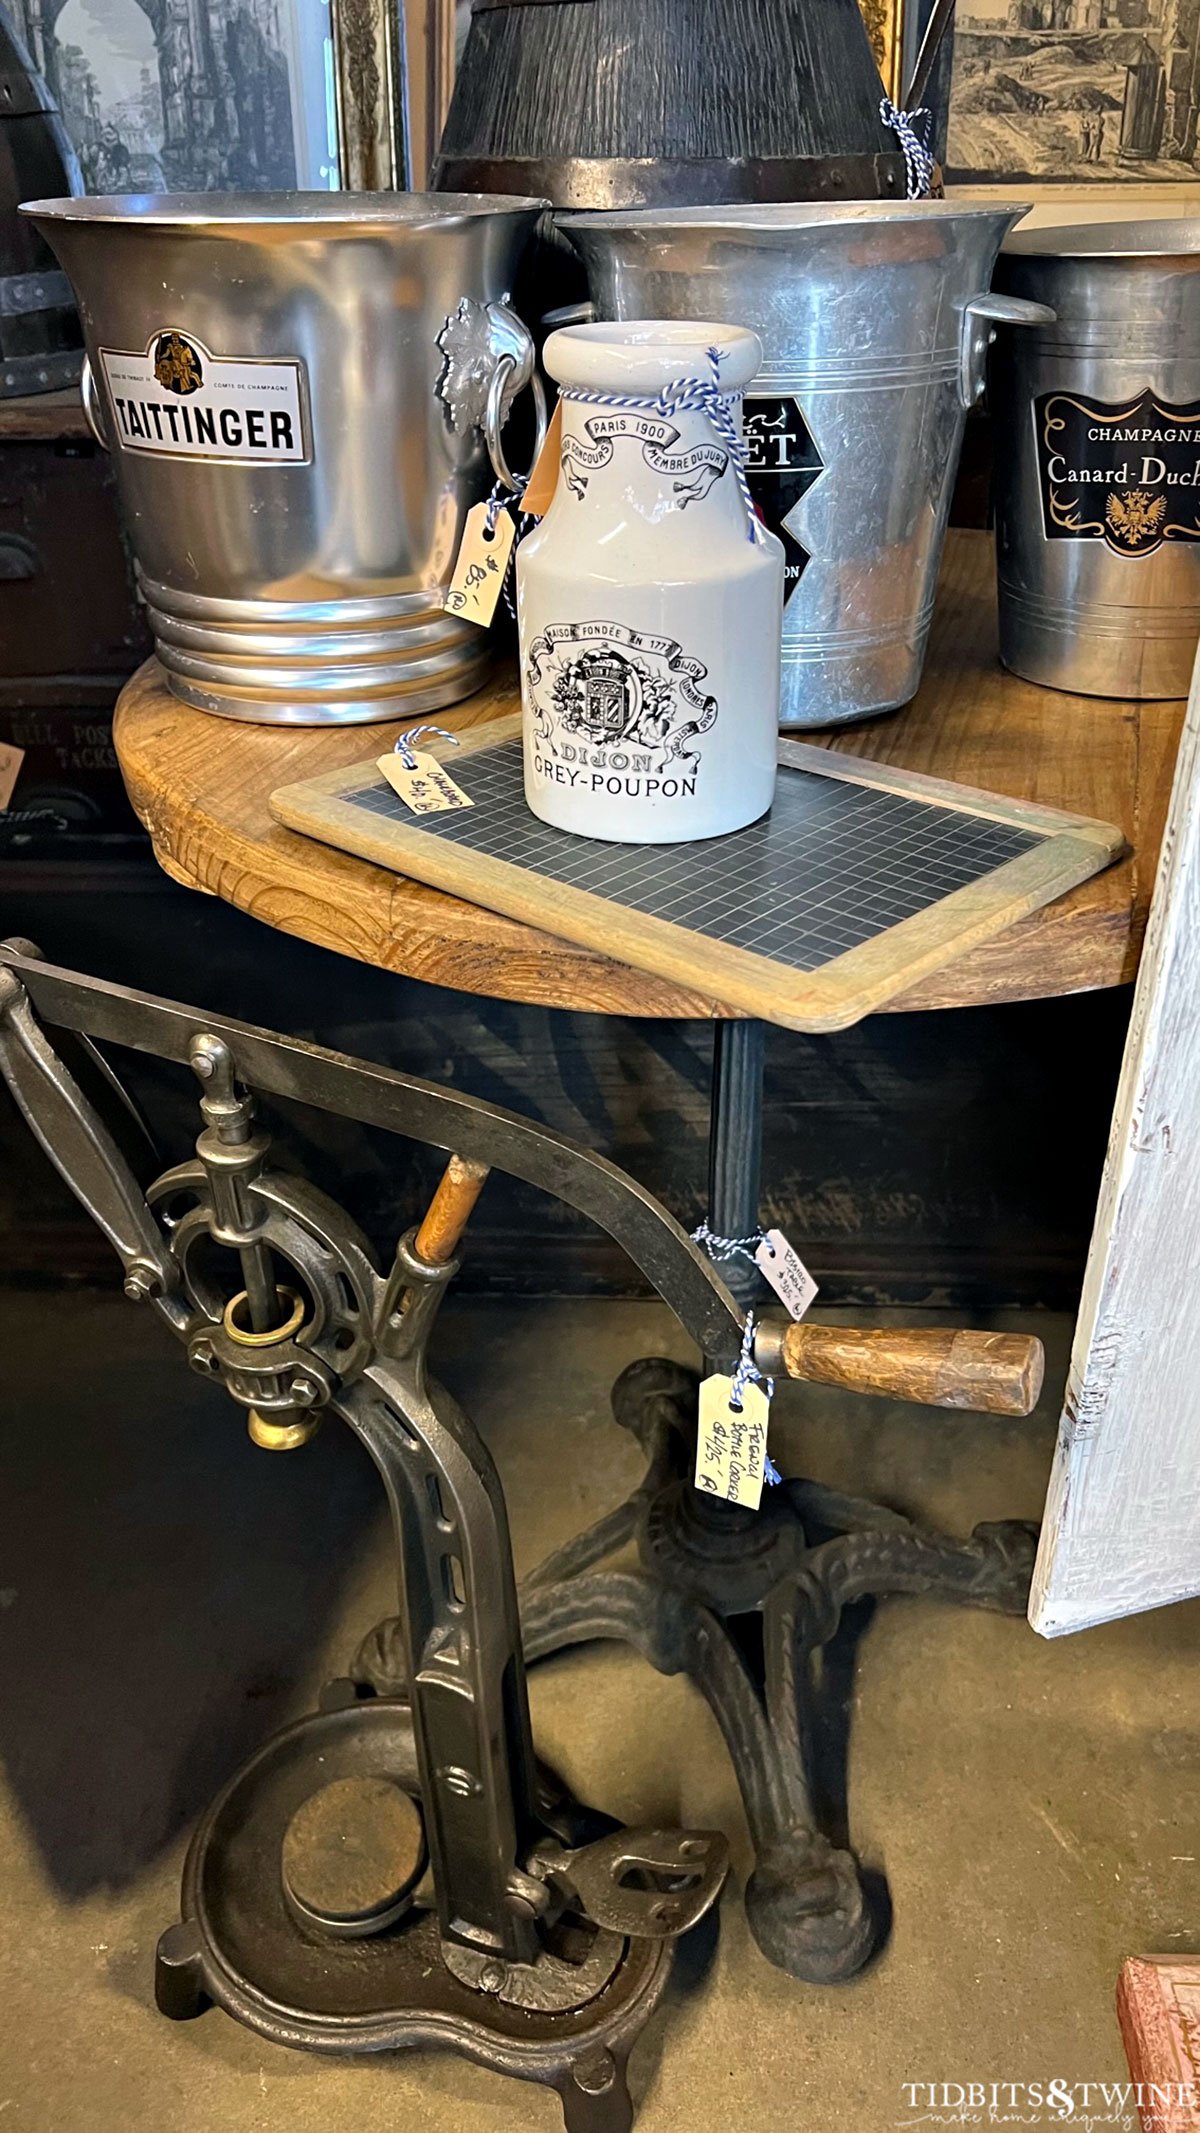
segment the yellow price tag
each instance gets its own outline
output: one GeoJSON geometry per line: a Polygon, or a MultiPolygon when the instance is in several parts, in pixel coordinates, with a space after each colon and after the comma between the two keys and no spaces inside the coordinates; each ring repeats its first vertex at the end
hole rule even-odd
{"type": "Polygon", "coordinates": [[[413,813],[422,814],[469,807],[475,804],[462,790],[439,761],[427,752],[411,751],[411,763],[407,766],[399,753],[393,752],[380,758],[377,767],[398,796],[413,813]]]}
{"type": "Polygon", "coordinates": [[[444,597],[444,606],[448,612],[485,628],[492,622],[502,589],[516,535],[516,525],[509,511],[501,510],[491,533],[488,529],[489,506],[481,503],[468,513],[452,581],[444,597]]]}
{"type": "Polygon", "coordinates": [[[697,1450],[694,1484],[701,1492],[753,1510],[759,1509],[766,1470],[767,1437],[770,1401],[759,1384],[748,1383],[742,1391],[737,1409],[732,1405],[733,1377],[719,1374],[705,1379],[700,1387],[697,1450]]]}

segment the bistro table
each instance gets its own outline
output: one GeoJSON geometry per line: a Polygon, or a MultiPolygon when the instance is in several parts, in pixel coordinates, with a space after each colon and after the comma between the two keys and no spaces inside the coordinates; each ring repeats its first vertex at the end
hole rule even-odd
{"type": "MultiPolygon", "coordinates": [[[[286,728],[215,722],[172,698],[153,660],[128,683],[118,706],[114,735],[127,788],[161,865],[176,882],[217,895],[269,925],[381,968],[462,991],[564,1009],[624,1016],[715,1020],[710,1225],[719,1234],[739,1236],[754,1230],[759,1202],[763,1028],[709,999],[303,837],[273,821],[268,798],[277,787],[354,763],[390,749],[396,727],[286,728]]],[[[803,736],[857,756],[1117,823],[1130,841],[1130,856],[890,1002],[891,1011],[973,1006],[1128,984],[1136,973],[1183,714],[1183,703],[1100,701],[1042,689],[1003,671],[997,663],[993,548],[988,534],[963,531],[949,537],[925,678],[913,704],[883,718],[803,736]]],[[[510,714],[518,699],[511,669],[469,701],[437,716],[450,731],[510,714]]]]}
{"type": "MultiPolygon", "coordinates": [[[[816,1830],[803,1770],[801,1710],[807,1660],[832,1634],[844,1604],[866,1592],[928,1590],[1023,1613],[1033,1559],[1030,1528],[983,1528],[964,1545],[921,1531],[894,1513],[796,1481],[770,1494],[759,1517],[698,1498],[657,1438],[639,1495],[534,1573],[521,1613],[529,1658],[593,1636],[624,1636],[664,1672],[687,1668],[713,1703],[737,1766],[759,1860],[746,1895],[751,1925],[765,1954],[795,1975],[824,1983],[853,1974],[869,1953],[871,1933],[854,1860],[816,1830]],[[676,1603],[682,1590],[706,1620],[761,1611],[767,1679],[758,1721],[729,1686],[732,1642],[717,1666],[709,1628],[680,1640],[676,1603]],[[661,1604],[636,1620],[595,1566],[623,1542],[650,1531],[661,1604]],[[796,1549],[807,1550],[809,1617],[773,1617],[770,1593],[785,1564],[795,1593],[796,1549]],[[809,1548],[813,1530],[834,1537],[809,1548]]],[[[708,1225],[717,1235],[739,1238],[758,1230],[765,1027],[706,998],[298,835],[273,821],[268,798],[276,788],[378,755],[392,747],[396,726],[307,729],[222,723],[175,700],[152,660],[124,688],[114,731],[127,788],[162,867],[176,882],[217,895],[269,925],[386,970],[467,992],[593,1014],[714,1020],[708,1225]]],[[[958,531],[949,537],[924,682],[912,705],[880,719],[803,736],[849,754],[1116,823],[1131,847],[1126,858],[890,1002],[896,1012],[994,1004],[1128,984],[1136,971],[1164,825],[1184,705],[1088,699],[1040,689],[997,665],[993,544],[988,534],[958,531]]],[[[437,716],[452,731],[510,714],[519,701],[511,668],[470,701],[437,716]]],[[[390,1662],[386,1624],[364,1648],[365,1679],[386,1688],[390,1662]]],[[[722,1269],[743,1302],[757,1292],[758,1272],[744,1259],[722,1269]]],[[[686,1396],[676,1374],[660,1395],[682,1404],[686,1396]]]]}

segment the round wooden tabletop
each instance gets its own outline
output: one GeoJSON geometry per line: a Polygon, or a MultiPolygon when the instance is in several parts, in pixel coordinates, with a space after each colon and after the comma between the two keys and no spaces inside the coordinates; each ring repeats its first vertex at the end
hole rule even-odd
{"type": "MultiPolygon", "coordinates": [[[[378,756],[392,745],[396,725],[315,730],[224,722],[178,703],[153,660],[129,681],[118,704],[114,734],[125,782],[161,865],[178,882],[222,897],[265,923],[379,967],[458,990],[570,1009],[639,1017],[706,1018],[729,1012],[718,1003],[300,836],[273,822],[268,802],[276,787],[378,756]]],[[[1134,976],[1161,838],[1184,706],[1091,699],[1040,689],[1002,671],[997,663],[993,553],[989,535],[958,532],[949,537],[929,657],[921,692],[905,710],[865,723],[799,736],[848,753],[1119,824],[1131,844],[1130,856],[890,1003],[893,1010],[975,1005],[1119,985],[1134,976]]],[[[452,731],[511,712],[517,703],[511,672],[437,721],[452,731]]]]}

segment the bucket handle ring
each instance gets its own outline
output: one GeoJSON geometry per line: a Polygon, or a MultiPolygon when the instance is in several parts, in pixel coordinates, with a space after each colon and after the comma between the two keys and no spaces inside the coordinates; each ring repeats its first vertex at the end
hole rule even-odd
{"type": "MultiPolygon", "coordinates": [[[[506,419],[505,406],[506,393],[512,374],[518,370],[517,358],[506,352],[497,361],[489,386],[484,421],[484,432],[492,467],[498,481],[513,495],[522,493],[530,477],[513,475],[502,444],[502,430],[506,419]]],[[[530,474],[538,460],[547,434],[548,420],[545,389],[539,371],[534,366],[527,382],[534,398],[536,434],[530,474]]]]}
{"type": "Polygon", "coordinates": [[[99,396],[89,358],[84,354],[80,379],[80,389],[84,414],[90,430],[96,441],[106,453],[112,450],[104,428],[99,396]]]}

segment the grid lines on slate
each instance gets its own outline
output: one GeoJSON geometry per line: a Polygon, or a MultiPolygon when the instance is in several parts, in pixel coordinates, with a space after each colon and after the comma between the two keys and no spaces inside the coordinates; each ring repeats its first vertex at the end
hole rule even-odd
{"type": "Polygon", "coordinates": [[[474,808],[414,818],[385,784],[347,796],[344,804],[543,877],[548,887],[560,883],[802,972],[813,971],[1045,841],[1040,834],[883,790],[781,765],[774,807],[765,819],[740,832],[698,842],[670,845],[622,845],[571,835],[538,821],[524,803],[522,745],[519,738],[448,764],[456,781],[474,802],[474,808]]]}

